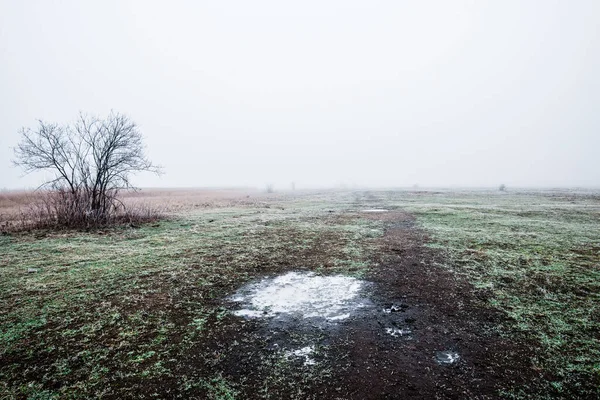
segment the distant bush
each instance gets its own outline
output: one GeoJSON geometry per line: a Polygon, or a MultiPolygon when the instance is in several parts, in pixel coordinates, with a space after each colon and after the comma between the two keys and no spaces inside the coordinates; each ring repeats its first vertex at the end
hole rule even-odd
{"type": "Polygon", "coordinates": [[[506,186],[505,184],[501,184],[499,187],[499,191],[503,191],[502,192],[506,191],[506,186]]]}

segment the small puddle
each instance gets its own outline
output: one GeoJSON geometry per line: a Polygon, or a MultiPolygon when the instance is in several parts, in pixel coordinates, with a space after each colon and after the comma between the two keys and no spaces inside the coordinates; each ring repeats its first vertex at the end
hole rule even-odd
{"type": "Polygon", "coordinates": [[[320,318],[330,321],[339,321],[349,318],[354,310],[364,305],[359,295],[365,283],[355,278],[340,275],[332,276],[318,276],[311,272],[290,272],[273,278],[267,278],[255,283],[249,284],[239,289],[234,296],[230,298],[232,301],[242,303],[242,308],[233,312],[237,316],[248,318],[267,318],[288,315],[304,318],[320,318]]]}

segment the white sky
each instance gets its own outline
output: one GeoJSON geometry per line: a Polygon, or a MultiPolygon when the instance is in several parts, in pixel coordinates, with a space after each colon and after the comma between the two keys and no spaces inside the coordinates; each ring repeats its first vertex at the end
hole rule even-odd
{"type": "Polygon", "coordinates": [[[151,159],[166,168],[162,178],[141,174],[135,182],[142,186],[226,186],[239,185],[287,187],[295,180],[298,187],[346,184],[378,186],[431,185],[514,186],[600,186],[600,1],[270,1],[0,1],[0,188],[32,187],[40,183],[41,175],[23,176],[10,162],[20,126],[35,126],[37,118],[52,122],[74,121],[79,111],[104,115],[112,109],[129,115],[143,130],[151,159]]]}

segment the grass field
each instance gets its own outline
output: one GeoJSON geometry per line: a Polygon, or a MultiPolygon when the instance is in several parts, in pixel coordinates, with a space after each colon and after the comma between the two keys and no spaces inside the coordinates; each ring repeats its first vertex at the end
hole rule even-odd
{"type": "Polygon", "coordinates": [[[243,284],[266,275],[295,270],[310,270],[322,274],[342,274],[367,278],[372,269],[377,239],[385,234],[385,224],[360,212],[361,208],[376,207],[409,212],[416,217],[416,223],[429,237],[426,246],[442,255],[434,266],[468,280],[473,291],[486,294],[480,306],[498,310],[507,317],[493,326],[493,333],[509,339],[527,340],[537,356],[531,361],[540,378],[525,386],[515,387],[509,382],[498,388],[497,396],[524,398],[598,397],[600,359],[600,194],[589,191],[520,191],[504,193],[492,191],[325,191],[266,195],[253,192],[175,195],[163,193],[152,196],[154,204],[173,204],[168,219],[155,224],[90,232],[31,232],[0,235],[0,398],[201,398],[224,399],[247,398],[250,392],[256,398],[280,398],[280,392],[297,399],[317,397],[312,388],[334,382],[337,374],[328,361],[327,343],[318,351],[321,362],[313,368],[300,367],[276,352],[266,352],[252,344],[255,376],[244,379],[229,373],[236,361],[230,358],[251,340],[262,344],[256,321],[246,321],[232,315],[225,298],[243,284]]]}

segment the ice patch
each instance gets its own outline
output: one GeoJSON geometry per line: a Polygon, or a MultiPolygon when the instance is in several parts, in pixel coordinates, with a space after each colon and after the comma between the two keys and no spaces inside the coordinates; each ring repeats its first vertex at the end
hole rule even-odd
{"type": "Polygon", "coordinates": [[[286,351],[284,354],[286,358],[303,358],[305,366],[315,365],[316,361],[309,356],[314,352],[314,346],[307,346],[300,349],[292,351],[286,351]]]}
{"type": "Polygon", "coordinates": [[[411,332],[411,331],[407,329],[387,328],[386,329],[386,333],[394,337],[400,337],[409,335],[411,332]]]}
{"type": "Polygon", "coordinates": [[[250,318],[257,318],[262,317],[264,316],[264,312],[253,310],[241,309],[243,310],[238,310],[233,312],[234,315],[239,316],[250,318]]]}
{"type": "Polygon", "coordinates": [[[350,317],[350,314],[348,313],[344,314],[342,314],[337,316],[331,317],[328,319],[333,321],[337,320],[341,320],[346,319],[350,317]]]}
{"type": "Polygon", "coordinates": [[[405,311],[408,307],[408,306],[404,304],[399,304],[401,305],[390,305],[389,307],[385,307],[382,311],[387,314],[395,312],[400,312],[405,311]]]}
{"type": "Polygon", "coordinates": [[[361,212],[370,213],[387,212],[389,211],[386,209],[365,209],[361,212]]]}
{"type": "Polygon", "coordinates": [[[334,276],[317,276],[313,273],[290,272],[273,278],[268,278],[256,283],[242,287],[230,300],[244,303],[244,309],[233,311],[235,315],[251,318],[262,317],[274,317],[281,314],[295,315],[304,318],[323,318],[330,321],[339,321],[349,317],[354,309],[362,306],[358,298],[359,293],[363,286],[363,282],[355,278],[340,275],[334,276]]]}
{"type": "Polygon", "coordinates": [[[460,359],[460,357],[457,352],[447,351],[441,351],[436,353],[436,361],[440,364],[444,365],[448,365],[452,364],[456,362],[460,359]]]}

